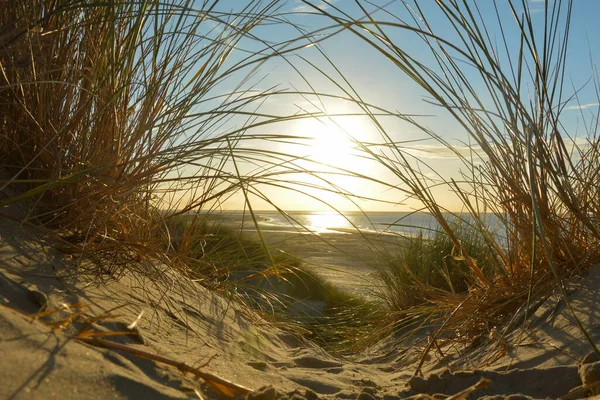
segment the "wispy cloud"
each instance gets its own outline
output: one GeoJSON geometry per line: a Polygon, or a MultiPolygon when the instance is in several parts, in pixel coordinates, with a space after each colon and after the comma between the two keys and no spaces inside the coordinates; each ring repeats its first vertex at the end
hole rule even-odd
{"type": "MultiPolygon", "coordinates": [[[[292,9],[292,12],[296,12],[300,13],[307,12],[314,12],[314,8],[307,5],[299,0],[297,0],[293,3],[295,4],[292,9]]],[[[320,9],[323,10],[327,10],[332,5],[338,1],[339,0],[328,0],[327,3],[323,3],[319,5],[314,4],[320,9]]]]}
{"type": "MultiPolygon", "coordinates": [[[[444,160],[457,159],[461,157],[468,159],[472,159],[475,164],[482,160],[489,159],[479,145],[465,146],[467,145],[456,145],[450,148],[442,144],[416,144],[408,146],[398,146],[405,152],[419,159],[439,160],[444,159],[444,160]]],[[[575,137],[577,138],[562,137],[565,143],[566,149],[569,153],[573,153],[573,157],[577,157],[577,153],[586,151],[591,145],[589,138],[585,137],[575,137]]],[[[489,144],[493,148],[495,144],[489,144]]]]}
{"type": "Polygon", "coordinates": [[[588,103],[586,104],[582,104],[574,105],[566,107],[566,110],[583,110],[592,108],[600,106],[600,103],[588,103]]]}
{"type": "Polygon", "coordinates": [[[402,150],[418,158],[437,159],[455,159],[459,157],[459,155],[463,157],[471,157],[478,158],[477,154],[482,154],[480,146],[454,146],[450,148],[441,144],[439,145],[411,145],[411,146],[402,148],[402,150]]]}
{"type": "Polygon", "coordinates": [[[528,9],[531,14],[539,13],[544,11],[545,7],[545,0],[529,0],[528,3],[528,9]]]}

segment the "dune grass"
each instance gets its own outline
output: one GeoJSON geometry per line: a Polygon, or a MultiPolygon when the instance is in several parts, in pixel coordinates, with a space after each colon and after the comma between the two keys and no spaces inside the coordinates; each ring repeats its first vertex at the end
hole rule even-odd
{"type": "Polygon", "coordinates": [[[101,270],[116,274],[145,258],[164,261],[163,250],[170,240],[164,222],[186,212],[213,209],[236,192],[258,193],[258,184],[285,185],[285,171],[298,174],[304,171],[292,162],[295,156],[256,147],[260,141],[292,140],[289,136],[247,133],[253,127],[314,116],[311,112],[288,115],[261,114],[258,109],[269,96],[282,93],[274,89],[257,89],[257,69],[272,57],[282,57],[296,49],[291,44],[267,42],[254,33],[261,25],[281,23],[277,2],[250,1],[224,12],[219,1],[198,3],[188,0],[165,2],[146,1],[114,3],[90,0],[81,2],[11,2],[0,10],[2,29],[0,40],[0,151],[4,155],[0,167],[12,176],[0,186],[18,185],[22,195],[1,201],[0,206],[27,202],[27,220],[58,233],[73,253],[96,254],[106,265],[101,270]]]}
{"type": "MultiPolygon", "coordinates": [[[[249,196],[263,197],[259,184],[286,187],[299,193],[317,187],[314,181],[303,183],[294,178],[299,174],[318,175],[318,169],[311,170],[297,163],[298,154],[286,154],[257,146],[258,141],[302,141],[300,137],[247,133],[253,127],[320,116],[314,112],[274,115],[260,113],[260,107],[270,95],[288,94],[276,89],[257,90],[257,70],[272,57],[283,57],[306,45],[261,39],[255,31],[264,24],[290,23],[280,16],[278,2],[249,1],[225,12],[218,1],[200,3],[189,0],[123,2],[119,3],[90,0],[82,2],[10,2],[0,9],[0,152],[4,155],[0,168],[9,172],[11,178],[0,183],[0,191],[9,185],[19,188],[20,196],[2,200],[0,206],[25,205],[23,220],[56,235],[62,252],[78,255],[78,273],[116,277],[127,272],[160,276],[158,265],[167,265],[192,275],[205,285],[267,314],[281,313],[289,323],[299,322],[320,331],[314,335],[327,336],[327,325],[349,316],[332,310],[358,309],[365,304],[326,283],[321,277],[302,268],[299,262],[269,249],[265,243],[243,240],[238,234],[203,217],[234,193],[243,192],[249,214],[254,219],[249,196]],[[297,302],[315,302],[324,304],[317,317],[310,319],[288,310],[297,302]]],[[[336,192],[325,180],[326,191],[336,192]]]]}
{"type": "MultiPolygon", "coordinates": [[[[454,243],[444,231],[435,230],[426,235],[421,232],[418,236],[407,238],[406,243],[395,254],[387,253],[379,264],[376,273],[378,280],[384,283],[380,292],[381,298],[388,308],[400,314],[415,306],[421,306],[431,298],[431,291],[440,292],[465,293],[474,282],[466,261],[457,253],[454,243]]],[[[491,278],[496,268],[496,262],[485,241],[476,229],[458,219],[450,223],[451,228],[461,244],[464,251],[473,258],[482,271],[484,275],[491,278]]]]}
{"type": "Polygon", "coordinates": [[[566,277],[583,272],[600,261],[600,237],[598,227],[600,200],[596,191],[599,168],[597,130],[592,127],[577,141],[574,132],[565,131],[563,121],[566,102],[576,98],[577,93],[568,96],[566,69],[573,2],[559,0],[545,3],[537,25],[525,2],[508,0],[506,4],[513,18],[506,18],[495,5],[495,15],[483,15],[476,2],[433,2],[426,8],[417,3],[400,5],[392,12],[366,1],[355,2],[363,11],[363,18],[351,18],[340,5],[323,8],[313,6],[314,13],[333,21],[333,30],[341,27],[372,47],[401,74],[416,83],[433,104],[455,120],[467,136],[462,146],[468,149],[466,153],[409,115],[404,119],[441,145],[451,150],[463,164],[462,178],[448,178],[397,144],[376,117],[371,118],[383,134],[378,149],[364,146],[364,151],[394,173],[408,197],[419,201],[424,209],[434,216],[454,249],[452,253],[462,259],[461,267],[467,276],[469,292],[459,292],[444,284],[428,285],[427,306],[419,308],[426,314],[439,315],[448,334],[458,327],[470,326],[470,334],[477,335],[507,319],[520,307],[525,307],[533,297],[551,289],[559,291],[568,305],[562,282],[566,277]],[[480,242],[494,261],[492,270],[486,272],[477,255],[461,239],[449,220],[442,198],[437,198],[434,191],[445,186],[460,200],[480,242]],[[411,35],[422,44],[420,53],[412,53],[405,49],[397,34],[411,35]],[[483,219],[491,213],[501,223],[503,240],[490,233],[483,219]]]}
{"type": "MultiPolygon", "coordinates": [[[[255,71],[268,60],[306,46],[308,35],[300,32],[299,42],[272,44],[254,33],[263,23],[290,23],[278,13],[278,2],[247,1],[234,12],[221,11],[216,2],[171,1],[89,2],[6,2],[0,10],[0,137],[1,167],[13,176],[0,186],[17,185],[23,194],[0,202],[1,206],[26,203],[26,220],[57,234],[65,251],[89,256],[95,263],[91,273],[116,276],[127,271],[145,273],[157,261],[195,273],[208,287],[227,287],[228,293],[241,293],[253,306],[281,311],[298,299],[324,302],[328,307],[316,318],[328,322],[314,327],[314,337],[347,339],[350,326],[372,327],[380,317],[376,309],[331,287],[317,275],[269,249],[264,240],[251,243],[200,218],[190,220],[187,213],[214,209],[234,193],[242,192],[255,226],[250,197],[271,201],[258,186],[269,185],[312,197],[317,184],[294,179],[300,173],[322,181],[324,190],[349,198],[361,196],[343,190],[297,160],[298,155],[257,148],[254,141],[302,141],[298,136],[248,134],[251,127],[326,115],[312,112],[278,115],[262,114],[259,106],[277,90],[255,90],[255,71]],[[286,285],[283,298],[277,296],[277,284],[286,285]],[[241,168],[243,161],[256,169],[241,168]]],[[[369,44],[402,73],[419,85],[438,107],[455,119],[467,135],[466,154],[415,118],[365,104],[351,88],[339,95],[363,110],[381,133],[381,143],[355,143],[365,156],[393,172],[398,182],[378,182],[416,201],[436,219],[442,230],[431,239],[416,237],[399,257],[390,257],[379,273],[387,285],[383,295],[394,317],[414,306],[424,315],[435,315],[449,334],[465,327],[475,336],[504,321],[536,296],[553,289],[563,292],[562,280],[600,262],[598,132],[592,128],[581,142],[564,130],[561,117],[566,104],[565,75],[572,1],[547,2],[544,12],[545,29],[535,27],[530,11],[511,0],[507,3],[516,18],[507,22],[497,15],[498,45],[489,35],[475,2],[434,2],[435,17],[417,5],[405,8],[407,19],[359,0],[366,18],[353,19],[344,12],[342,3],[313,9],[332,23],[331,35],[347,31],[369,44]],[[446,178],[412,154],[383,128],[381,115],[400,117],[455,153],[464,165],[462,178],[446,178]],[[469,218],[454,222],[434,192],[442,185],[452,190],[469,218]],[[428,59],[408,53],[392,33],[409,32],[422,42],[428,59]],[[430,18],[441,18],[453,29],[451,38],[444,38],[430,18]],[[501,235],[491,232],[485,220],[490,213],[500,223],[501,235]],[[518,46],[505,35],[508,30],[519,32],[518,46]]],[[[378,181],[353,171],[337,171],[341,175],[378,181]]],[[[320,29],[324,41],[328,30],[320,29]]]]}
{"type": "Polygon", "coordinates": [[[30,200],[29,218],[61,231],[61,235],[73,245],[73,250],[99,254],[105,250],[120,256],[112,261],[115,271],[141,257],[158,257],[153,240],[161,227],[159,209],[170,205],[169,195],[177,191],[196,193],[178,208],[198,207],[239,188],[221,166],[232,153],[228,141],[236,141],[241,132],[219,133],[218,126],[267,94],[239,98],[245,93],[242,87],[238,93],[216,93],[213,89],[236,69],[249,68],[263,56],[250,57],[233,68],[227,61],[235,44],[251,36],[250,32],[270,13],[274,5],[249,4],[231,24],[226,14],[211,13],[208,5],[196,10],[190,1],[106,3],[90,1],[73,4],[69,2],[28,3],[12,2],[0,10],[0,16],[5,32],[2,38],[0,92],[2,100],[0,150],[4,155],[3,167],[14,175],[8,183],[21,184],[25,193],[22,197],[30,200]]]}

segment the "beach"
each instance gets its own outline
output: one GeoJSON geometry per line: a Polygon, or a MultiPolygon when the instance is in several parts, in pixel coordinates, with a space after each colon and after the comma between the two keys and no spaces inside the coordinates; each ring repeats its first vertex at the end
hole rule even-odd
{"type": "Polygon", "coordinates": [[[0,400],[76,399],[326,400],[512,400],[600,398],[600,84],[593,38],[600,36],[599,0],[462,1],[278,0],[196,1],[79,1],[1,1],[0,18],[0,400]]]}
{"type": "MultiPolygon", "coordinates": [[[[406,238],[397,234],[390,233],[360,232],[351,228],[334,228],[322,233],[312,233],[305,230],[296,230],[292,227],[260,226],[262,236],[267,244],[277,251],[282,251],[301,261],[302,265],[318,274],[333,285],[350,293],[370,299],[376,299],[379,285],[376,275],[376,269],[384,260],[386,256],[398,253],[402,245],[406,243],[406,238]]],[[[257,241],[261,238],[256,229],[246,227],[242,232],[242,237],[257,241]]],[[[227,225],[234,229],[239,227],[238,222],[228,222],[227,225]]]]}

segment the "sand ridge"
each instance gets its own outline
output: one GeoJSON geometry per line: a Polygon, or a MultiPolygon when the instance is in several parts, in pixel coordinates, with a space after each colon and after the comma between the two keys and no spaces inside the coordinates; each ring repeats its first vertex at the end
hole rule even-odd
{"type": "MultiPolygon", "coordinates": [[[[419,394],[450,396],[468,388],[483,378],[491,380],[488,387],[472,393],[469,398],[506,395],[518,393],[535,398],[557,398],[582,385],[580,360],[591,351],[561,301],[554,296],[538,306],[523,336],[518,328],[506,334],[504,352],[497,352],[498,341],[493,338],[468,351],[450,346],[443,348],[444,358],[432,352],[423,368],[423,377],[412,377],[425,345],[423,340],[399,346],[391,337],[353,357],[337,358],[298,335],[284,331],[180,274],[158,268],[153,273],[161,275],[162,285],[151,275],[145,277],[126,274],[118,280],[97,281],[73,274],[75,263],[54,250],[51,244],[24,228],[15,234],[14,227],[5,224],[0,231],[3,241],[0,251],[0,378],[0,398],[199,398],[224,398],[205,383],[170,367],[116,350],[102,348],[71,339],[82,326],[71,323],[59,332],[48,325],[62,321],[68,311],[35,321],[28,317],[43,308],[54,309],[66,305],[86,304],[76,309],[91,317],[111,313],[115,317],[99,319],[93,327],[99,332],[126,331],[129,324],[139,318],[137,326],[141,335],[128,335],[105,338],[127,346],[194,366],[206,364],[203,370],[250,390],[249,398],[262,399],[293,397],[300,398],[396,399],[413,397],[419,394]]],[[[575,284],[571,300],[585,326],[589,328],[594,340],[600,338],[596,300],[600,293],[600,266],[575,284]]]]}

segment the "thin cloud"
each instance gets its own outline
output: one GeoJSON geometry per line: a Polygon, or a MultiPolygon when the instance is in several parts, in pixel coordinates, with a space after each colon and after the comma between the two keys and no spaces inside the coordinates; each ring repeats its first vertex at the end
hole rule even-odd
{"type": "Polygon", "coordinates": [[[529,0],[528,5],[528,9],[530,13],[535,14],[544,11],[545,7],[545,0],[529,0]]]}
{"type": "Polygon", "coordinates": [[[478,158],[477,154],[482,154],[480,146],[453,146],[452,148],[439,144],[441,145],[413,145],[409,147],[402,148],[402,150],[418,158],[437,159],[457,159],[459,155],[468,158],[472,156],[478,158]]]}
{"type": "MultiPolygon", "coordinates": [[[[298,0],[296,2],[296,6],[292,8],[292,12],[304,13],[313,12],[314,12],[314,8],[301,2],[302,1],[298,0]]],[[[330,6],[338,1],[339,0],[329,0],[328,3],[324,3],[316,7],[320,9],[324,11],[330,8],[330,6]]]]}
{"type": "MultiPolygon", "coordinates": [[[[443,159],[447,160],[460,158],[458,156],[468,159],[473,158],[473,162],[478,162],[478,160],[487,160],[487,156],[479,145],[465,146],[467,145],[456,145],[451,148],[441,144],[427,145],[414,145],[403,147],[398,146],[405,152],[419,159],[443,159]]],[[[586,137],[579,137],[573,138],[563,137],[567,152],[572,153],[573,157],[577,158],[577,154],[588,150],[591,146],[590,139],[586,137]]],[[[494,148],[495,144],[490,144],[490,147],[494,148]]]]}
{"type": "Polygon", "coordinates": [[[586,104],[574,105],[566,107],[566,110],[584,110],[592,108],[597,107],[600,105],[600,103],[588,103],[586,104]]]}

